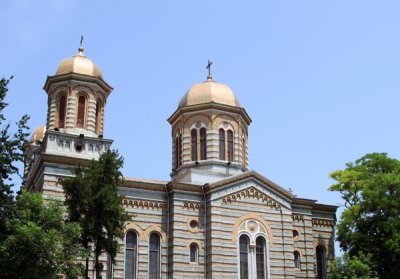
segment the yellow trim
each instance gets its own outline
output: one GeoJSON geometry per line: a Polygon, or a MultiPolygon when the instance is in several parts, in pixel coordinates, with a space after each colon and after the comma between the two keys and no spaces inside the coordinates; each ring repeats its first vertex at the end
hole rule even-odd
{"type": "Polygon", "coordinates": [[[253,213],[248,213],[238,218],[235,223],[233,227],[232,238],[232,242],[236,242],[237,240],[238,234],[238,230],[241,224],[245,221],[251,219],[259,221],[265,228],[267,232],[268,238],[268,243],[271,247],[273,245],[274,239],[271,228],[270,227],[267,221],[266,221],[258,215],[257,215],[253,213]]]}

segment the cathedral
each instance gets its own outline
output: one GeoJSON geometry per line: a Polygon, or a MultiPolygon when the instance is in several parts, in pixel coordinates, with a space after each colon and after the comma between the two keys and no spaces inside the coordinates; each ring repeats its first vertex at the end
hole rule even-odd
{"type": "MultiPolygon", "coordinates": [[[[121,247],[113,266],[107,254],[102,257],[105,266],[102,278],[227,278],[271,279],[276,278],[327,278],[328,265],[334,258],[334,229],[337,206],[322,204],[313,199],[301,198],[255,171],[248,169],[248,128],[252,120],[240,103],[238,97],[227,85],[214,81],[210,71],[210,61],[206,80],[194,85],[184,94],[175,110],[168,119],[171,126],[171,181],[126,178],[119,191],[123,198],[123,205],[126,211],[135,216],[125,227],[125,236],[120,241],[121,247]]],[[[62,60],[55,74],[46,78],[44,89],[48,96],[46,125],[35,129],[25,149],[25,187],[29,190],[43,193],[44,198],[63,200],[62,179],[72,175],[71,169],[78,163],[84,165],[111,147],[113,140],[104,138],[105,105],[113,89],[105,80],[99,67],[85,56],[82,44],[76,55],[62,60]]]]}

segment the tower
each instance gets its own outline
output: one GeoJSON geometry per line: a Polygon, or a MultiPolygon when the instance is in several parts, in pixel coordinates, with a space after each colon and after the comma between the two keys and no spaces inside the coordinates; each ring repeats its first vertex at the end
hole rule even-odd
{"type": "Polygon", "coordinates": [[[210,71],[211,64],[210,60],[208,65],[209,73],[206,81],[196,84],[187,91],[180,101],[177,109],[168,120],[172,127],[172,181],[203,185],[226,177],[244,172],[248,167],[247,145],[248,139],[248,130],[251,120],[245,109],[241,107],[238,98],[227,85],[214,81],[210,71]]]}
{"type": "Polygon", "coordinates": [[[28,190],[43,192],[45,198],[62,197],[62,190],[59,182],[63,177],[71,176],[71,168],[77,164],[86,165],[90,160],[98,158],[99,154],[108,149],[113,140],[103,139],[104,127],[104,112],[107,99],[113,88],[105,82],[100,68],[84,55],[84,50],[81,39],[81,44],[76,55],[62,60],[58,67],[55,75],[47,77],[44,88],[48,96],[47,122],[45,126],[38,127],[34,132],[30,141],[26,144],[25,153],[25,186],[28,190]]]}

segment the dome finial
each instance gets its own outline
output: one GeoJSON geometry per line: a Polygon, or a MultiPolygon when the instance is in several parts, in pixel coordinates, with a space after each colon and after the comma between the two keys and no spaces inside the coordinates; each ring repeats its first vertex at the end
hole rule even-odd
{"type": "Polygon", "coordinates": [[[84,39],[83,35],[81,35],[80,46],[78,49],[79,53],[79,55],[84,56],[83,51],[84,51],[83,44],[83,39],[84,39]]]}
{"type": "Polygon", "coordinates": [[[206,69],[208,69],[208,74],[207,81],[212,81],[211,69],[211,65],[213,64],[211,60],[208,60],[208,65],[207,63],[206,69]]]}

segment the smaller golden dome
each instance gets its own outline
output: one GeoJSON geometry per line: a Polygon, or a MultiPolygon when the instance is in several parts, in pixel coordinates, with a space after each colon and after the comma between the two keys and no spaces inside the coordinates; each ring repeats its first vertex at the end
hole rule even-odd
{"type": "Polygon", "coordinates": [[[184,95],[179,103],[178,108],[194,105],[209,103],[217,103],[231,106],[240,107],[239,101],[231,89],[226,85],[221,83],[215,82],[212,78],[210,74],[205,82],[196,84],[184,95]]]}
{"type": "Polygon", "coordinates": [[[103,77],[102,73],[99,67],[84,55],[82,45],[78,50],[78,54],[72,57],[67,58],[61,61],[59,65],[57,70],[56,75],[60,75],[64,74],[73,73],[87,75],[96,77],[101,78],[103,77]]]}
{"type": "Polygon", "coordinates": [[[45,125],[37,127],[34,131],[33,131],[30,142],[42,141],[45,135],[46,129],[46,125],[45,125]]]}

